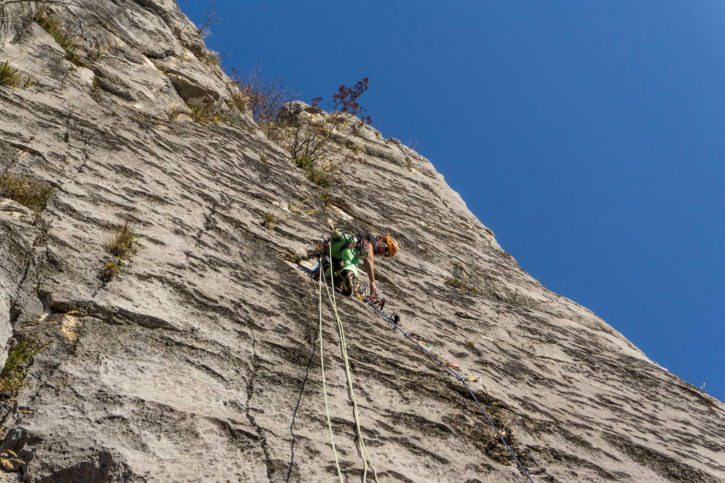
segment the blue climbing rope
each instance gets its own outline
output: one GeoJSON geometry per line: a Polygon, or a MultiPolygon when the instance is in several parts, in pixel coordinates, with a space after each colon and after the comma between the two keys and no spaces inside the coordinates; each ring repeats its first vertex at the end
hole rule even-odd
{"type": "Polygon", "coordinates": [[[521,470],[531,483],[535,483],[528,472],[500,433],[495,424],[483,407],[466,381],[466,379],[448,366],[445,362],[440,359],[419,342],[412,337],[409,333],[401,329],[399,325],[370,299],[367,295],[363,300],[374,309],[392,325],[392,327],[400,332],[409,340],[431,358],[444,367],[450,373],[463,384],[468,391],[478,407],[484,415],[488,422],[494,430],[496,435],[511,455],[521,470]]]}

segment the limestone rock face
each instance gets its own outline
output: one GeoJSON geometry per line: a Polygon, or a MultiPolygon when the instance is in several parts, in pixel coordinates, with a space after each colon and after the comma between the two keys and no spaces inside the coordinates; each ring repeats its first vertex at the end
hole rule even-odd
{"type": "MultiPolygon", "coordinates": [[[[250,114],[236,111],[234,87],[210,57],[196,31],[172,0],[77,0],[81,7],[52,7],[77,46],[75,61],[32,18],[35,5],[14,4],[1,11],[0,62],[8,60],[27,83],[14,89],[0,86],[0,172],[31,176],[54,187],[49,203],[39,217],[13,202],[0,200],[0,339],[11,349],[23,338],[46,344],[27,367],[26,386],[16,399],[2,399],[1,481],[227,482],[338,481],[327,425],[320,370],[317,285],[308,277],[313,261],[300,261],[330,224],[394,236],[401,245],[397,258],[376,261],[376,277],[389,311],[400,314],[402,327],[430,345],[436,356],[460,365],[462,374],[480,376],[472,388],[535,481],[717,482],[725,480],[725,405],[656,365],[594,313],[545,288],[520,268],[425,158],[368,126],[352,124],[333,143],[329,157],[340,169],[330,188],[322,191],[291,161],[290,154],[253,127],[250,114]],[[114,228],[128,222],[133,229],[133,255],[119,262],[105,248],[114,228]],[[218,117],[199,124],[186,117],[200,98],[212,97],[218,117]],[[103,270],[117,262],[119,273],[109,281],[103,270]]],[[[338,298],[365,441],[380,482],[526,482],[461,384],[419,352],[360,301],[338,298]]],[[[359,482],[364,468],[356,448],[354,424],[334,317],[326,300],[322,307],[326,377],[332,428],[344,479],[359,482]]],[[[295,126],[297,115],[323,116],[298,103],[286,122],[295,126]]]]}

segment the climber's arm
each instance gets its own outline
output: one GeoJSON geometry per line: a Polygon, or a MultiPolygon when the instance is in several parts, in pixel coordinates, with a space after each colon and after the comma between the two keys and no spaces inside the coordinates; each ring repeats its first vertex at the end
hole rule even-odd
{"type": "Polygon", "coordinates": [[[365,256],[363,262],[363,267],[369,278],[370,286],[370,295],[375,298],[378,294],[374,273],[373,246],[371,243],[367,243],[363,249],[365,252],[365,256]]]}

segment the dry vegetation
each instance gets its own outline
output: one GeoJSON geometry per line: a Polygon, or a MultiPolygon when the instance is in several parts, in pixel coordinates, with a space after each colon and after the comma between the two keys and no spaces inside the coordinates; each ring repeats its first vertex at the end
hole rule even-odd
{"type": "Polygon", "coordinates": [[[0,198],[8,198],[33,210],[35,215],[36,219],[46,207],[52,193],[52,187],[49,183],[37,180],[27,176],[10,173],[5,173],[0,175],[0,198]]]}
{"type": "Polygon", "coordinates": [[[21,341],[9,350],[7,359],[3,368],[0,374],[0,394],[6,398],[11,398],[17,396],[22,389],[30,385],[24,381],[27,371],[27,365],[33,357],[46,346],[30,339],[26,339],[21,341]]]}
{"type": "Polygon", "coordinates": [[[463,282],[455,278],[450,278],[445,280],[445,285],[458,289],[458,290],[469,291],[476,293],[481,293],[476,288],[472,286],[468,286],[463,282]]]}
{"type": "Polygon", "coordinates": [[[316,163],[308,157],[302,156],[294,159],[295,165],[303,170],[309,180],[318,186],[324,189],[329,187],[334,181],[338,168],[333,162],[327,160],[316,163]]]}
{"type": "Polygon", "coordinates": [[[65,59],[76,65],[80,66],[84,65],[77,51],[77,47],[74,41],[58,19],[56,15],[49,6],[45,5],[37,11],[34,18],[36,22],[50,34],[56,42],[65,52],[65,59]]]}
{"type": "Polygon", "coordinates": [[[273,228],[274,224],[276,224],[279,220],[279,218],[270,212],[265,212],[263,215],[262,225],[265,229],[270,230],[273,228]]]}
{"type": "Polygon", "coordinates": [[[271,79],[263,76],[261,70],[261,63],[257,62],[249,72],[239,73],[233,68],[229,74],[233,81],[239,89],[245,101],[245,107],[251,110],[254,119],[260,126],[267,127],[276,120],[276,116],[280,108],[286,103],[296,99],[298,95],[294,92],[293,88],[287,85],[282,77],[271,79]]]}
{"type": "Polygon", "coordinates": [[[104,265],[104,269],[102,270],[101,277],[104,283],[108,283],[112,281],[116,276],[120,274],[120,269],[117,263],[112,262],[108,262],[104,265]]]}
{"type": "MultiPolygon", "coordinates": [[[[282,106],[295,99],[297,95],[290,86],[286,85],[283,78],[270,79],[263,76],[261,72],[261,64],[257,63],[249,73],[240,74],[232,69],[231,76],[247,104],[241,107],[250,109],[255,121],[270,139],[278,143],[288,151],[295,165],[303,170],[310,181],[324,189],[333,185],[339,167],[326,157],[332,143],[339,140],[342,132],[351,122],[351,116],[358,116],[366,111],[358,102],[360,97],[368,88],[368,79],[364,78],[350,88],[342,85],[333,97],[333,112],[327,116],[319,107],[321,98],[313,99],[312,106],[319,114],[301,126],[291,127],[275,127],[276,116],[282,106]]],[[[348,143],[344,145],[355,153],[361,152],[363,147],[360,143],[348,143]]],[[[362,122],[371,123],[370,117],[365,117],[362,122]]]]}
{"type": "Polygon", "coordinates": [[[197,27],[197,33],[203,40],[207,40],[211,37],[212,33],[211,27],[219,23],[221,20],[218,16],[214,0],[212,0],[210,5],[209,10],[205,15],[205,22],[201,25],[197,27]]]}
{"type": "Polygon", "coordinates": [[[6,62],[0,63],[0,86],[14,88],[18,86],[20,82],[20,76],[17,71],[10,66],[9,61],[4,61],[6,62]]]}
{"type": "Polygon", "coordinates": [[[108,253],[120,259],[124,260],[136,253],[137,249],[136,237],[130,224],[127,222],[122,226],[116,226],[105,242],[104,247],[108,253]]]}

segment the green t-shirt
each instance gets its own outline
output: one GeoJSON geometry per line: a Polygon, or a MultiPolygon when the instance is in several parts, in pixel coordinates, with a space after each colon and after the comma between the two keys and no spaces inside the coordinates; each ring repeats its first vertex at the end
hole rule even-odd
{"type": "Polygon", "coordinates": [[[333,259],[339,259],[332,262],[338,262],[338,264],[333,263],[335,272],[342,270],[351,270],[357,278],[358,274],[358,263],[363,259],[363,255],[358,247],[358,241],[353,234],[343,234],[339,240],[331,240],[331,250],[333,259]],[[345,248],[345,246],[353,243],[352,247],[345,248]],[[342,260],[342,265],[339,264],[339,260],[342,260]]]}

